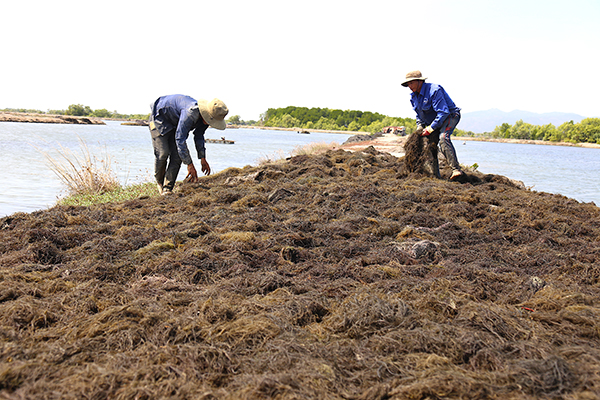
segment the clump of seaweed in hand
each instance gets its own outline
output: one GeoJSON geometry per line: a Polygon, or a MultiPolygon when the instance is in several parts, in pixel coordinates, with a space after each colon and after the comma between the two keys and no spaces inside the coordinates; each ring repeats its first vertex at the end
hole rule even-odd
{"type": "Polygon", "coordinates": [[[429,136],[421,136],[424,128],[418,127],[407,139],[404,145],[405,154],[403,172],[405,174],[415,173],[420,174],[425,174],[439,177],[439,167],[436,162],[438,153],[437,144],[433,135],[429,136]]]}
{"type": "Polygon", "coordinates": [[[426,151],[426,146],[424,146],[424,139],[421,135],[423,128],[417,128],[407,139],[404,145],[405,154],[404,161],[404,173],[425,173],[425,166],[427,159],[426,151]]]}

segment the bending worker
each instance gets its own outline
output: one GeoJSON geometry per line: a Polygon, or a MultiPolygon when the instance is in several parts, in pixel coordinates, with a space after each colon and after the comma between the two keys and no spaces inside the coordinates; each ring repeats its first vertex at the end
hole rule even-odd
{"type": "Polygon", "coordinates": [[[220,99],[214,99],[210,101],[202,100],[196,100],[188,96],[176,94],[159,97],[151,106],[152,110],[149,120],[149,126],[151,134],[155,158],[154,174],[160,194],[172,194],[182,161],[187,167],[186,182],[197,182],[198,174],[191,157],[186,142],[192,130],[194,135],[194,141],[202,171],[207,176],[212,171],[205,157],[205,144],[204,133],[209,126],[223,131],[226,126],[224,119],[228,112],[226,105],[220,99]]]}
{"type": "Polygon", "coordinates": [[[450,178],[452,180],[463,175],[450,137],[461,118],[460,110],[440,85],[424,82],[428,78],[422,77],[420,70],[407,73],[402,86],[410,88],[412,92],[411,97],[411,104],[416,113],[417,131],[423,136],[430,136],[429,140],[433,141],[437,145],[431,147],[433,162],[433,171],[436,177],[440,177],[437,147],[438,144],[453,172],[450,178]]]}

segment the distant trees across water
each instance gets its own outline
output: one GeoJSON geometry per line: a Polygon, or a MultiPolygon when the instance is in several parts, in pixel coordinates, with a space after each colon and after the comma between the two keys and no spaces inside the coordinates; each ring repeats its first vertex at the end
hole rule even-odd
{"type": "MultiPolygon", "coordinates": [[[[269,108],[261,117],[262,125],[270,127],[350,131],[360,131],[372,133],[381,132],[383,127],[392,126],[405,126],[407,134],[413,132],[416,127],[416,120],[411,118],[394,118],[377,113],[348,110],[344,111],[337,109],[297,107],[290,106],[283,108],[269,108]]],[[[600,118],[587,118],[578,123],[572,121],[566,122],[557,127],[552,124],[542,125],[533,125],[520,120],[513,125],[505,123],[496,127],[493,132],[481,134],[455,129],[455,136],[462,136],[533,140],[539,140],[555,142],[586,143],[595,143],[600,144],[600,118]]]]}
{"type": "Polygon", "coordinates": [[[111,112],[105,109],[92,110],[89,106],[85,106],[80,104],[70,104],[66,110],[49,110],[46,112],[40,110],[28,109],[15,109],[11,108],[0,110],[0,111],[41,114],[62,115],[81,116],[103,118],[126,119],[126,120],[137,119],[148,119],[150,114],[121,114],[116,111],[111,112]]]}
{"type": "MultiPolygon", "coordinates": [[[[352,110],[345,110],[322,108],[313,108],[289,106],[284,108],[270,108],[262,114],[260,121],[242,121],[238,114],[229,118],[226,122],[236,125],[253,125],[257,124],[269,127],[346,131],[358,131],[372,133],[381,132],[384,127],[393,126],[404,126],[408,135],[416,129],[416,120],[412,118],[390,117],[377,113],[352,110]]],[[[557,127],[552,124],[541,125],[533,125],[520,120],[513,125],[505,123],[496,127],[492,132],[481,134],[455,129],[455,136],[488,137],[499,139],[541,140],[555,142],[586,143],[593,143],[600,144],[600,118],[587,118],[576,124],[572,121],[566,122],[557,127]]],[[[45,114],[50,114],[122,119],[148,119],[149,114],[121,114],[116,111],[111,112],[105,109],[92,110],[89,106],[84,106],[80,104],[72,104],[65,110],[49,110],[45,112],[40,110],[7,108],[0,111],[45,114]]]]}
{"type": "Polygon", "coordinates": [[[513,125],[506,123],[496,127],[489,135],[493,138],[521,139],[530,140],[540,140],[556,142],[585,143],[593,143],[600,144],[600,118],[586,118],[576,124],[572,121],[566,122],[557,127],[552,124],[542,125],[543,126],[529,124],[519,120],[513,125]]]}
{"type": "Polygon", "coordinates": [[[322,108],[313,108],[289,106],[284,108],[269,108],[265,113],[261,115],[264,126],[271,127],[329,130],[371,132],[369,133],[381,132],[384,127],[391,126],[405,126],[407,132],[412,132],[416,127],[416,120],[411,118],[394,118],[377,113],[352,110],[345,110],[322,108]]]}

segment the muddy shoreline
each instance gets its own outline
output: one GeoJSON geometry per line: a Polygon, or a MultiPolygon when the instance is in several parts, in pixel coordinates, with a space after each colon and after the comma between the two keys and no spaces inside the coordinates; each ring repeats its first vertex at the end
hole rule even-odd
{"type": "Polygon", "coordinates": [[[596,148],[600,148],[600,144],[588,143],[579,143],[559,142],[555,142],[536,140],[510,139],[477,138],[473,137],[457,136],[452,136],[452,140],[456,142],[463,141],[481,141],[490,142],[507,143],[526,144],[543,145],[560,146],[575,147],[596,148]]]}
{"type": "Polygon", "coordinates": [[[0,112],[0,122],[13,122],[36,123],[67,124],[103,125],[106,125],[101,119],[93,117],[71,116],[64,115],[20,113],[14,112],[0,112]]]}
{"type": "MultiPolygon", "coordinates": [[[[463,141],[479,141],[505,143],[528,144],[542,145],[561,146],[575,147],[600,148],[600,144],[590,143],[580,143],[558,142],[554,142],[538,140],[512,139],[499,139],[478,137],[458,136],[452,136],[452,140],[456,142],[463,141]]],[[[299,132],[306,131],[310,133],[312,131],[316,132],[344,134],[361,135],[367,135],[370,133],[358,131],[344,131],[322,130],[308,130],[297,128],[280,128],[272,127],[250,126],[235,126],[231,129],[239,128],[256,129],[267,129],[276,130],[295,131],[299,132]]],[[[400,144],[404,142],[407,136],[399,136],[391,134],[385,134],[384,136],[392,135],[397,137],[400,144]]],[[[375,138],[370,143],[375,145],[382,141],[380,138],[375,138]]],[[[383,146],[387,146],[386,142],[390,140],[383,139],[383,146]]]]}

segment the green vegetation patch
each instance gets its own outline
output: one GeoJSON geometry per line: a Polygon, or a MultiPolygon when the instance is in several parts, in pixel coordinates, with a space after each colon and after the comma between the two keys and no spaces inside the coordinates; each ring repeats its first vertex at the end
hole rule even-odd
{"type": "Polygon", "coordinates": [[[264,125],[270,127],[296,128],[309,129],[351,131],[358,131],[374,133],[379,132],[385,127],[390,126],[405,126],[408,132],[416,129],[416,120],[412,118],[396,118],[383,115],[379,113],[367,112],[355,110],[344,110],[324,108],[313,108],[289,106],[284,108],[269,108],[263,117],[264,125]]]}
{"type": "Polygon", "coordinates": [[[159,195],[155,184],[151,183],[143,183],[124,187],[120,187],[114,190],[100,193],[75,194],[59,200],[58,205],[84,206],[88,206],[90,205],[131,200],[142,197],[151,197],[159,195]]]}
{"type": "Polygon", "coordinates": [[[547,124],[542,126],[529,124],[520,120],[513,125],[506,123],[496,127],[490,136],[496,138],[534,140],[540,140],[556,142],[583,143],[593,143],[600,144],[600,118],[587,118],[578,123],[572,121],[566,122],[557,127],[552,124],[547,124]]]}

